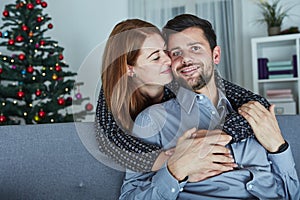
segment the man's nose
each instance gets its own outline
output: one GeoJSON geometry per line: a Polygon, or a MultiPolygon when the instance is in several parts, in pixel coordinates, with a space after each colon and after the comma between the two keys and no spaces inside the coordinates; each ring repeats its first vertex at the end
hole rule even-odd
{"type": "Polygon", "coordinates": [[[193,59],[192,58],[189,54],[190,53],[184,52],[183,54],[182,52],[181,59],[182,64],[187,65],[193,63],[193,59]]]}

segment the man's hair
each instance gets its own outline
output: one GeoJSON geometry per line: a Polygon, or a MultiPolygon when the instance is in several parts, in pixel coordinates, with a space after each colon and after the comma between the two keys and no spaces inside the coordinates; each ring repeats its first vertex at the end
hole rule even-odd
{"type": "Polygon", "coordinates": [[[168,42],[169,36],[178,32],[180,32],[186,29],[191,27],[195,27],[199,28],[203,30],[204,34],[210,45],[211,50],[213,50],[216,45],[217,47],[217,40],[215,32],[212,27],[211,23],[210,22],[206,20],[190,14],[181,14],[168,21],[166,25],[164,26],[162,31],[165,41],[168,42]]]}

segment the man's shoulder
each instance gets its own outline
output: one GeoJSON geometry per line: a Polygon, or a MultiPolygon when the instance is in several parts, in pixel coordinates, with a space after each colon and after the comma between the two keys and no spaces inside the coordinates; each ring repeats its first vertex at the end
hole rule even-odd
{"type": "Polygon", "coordinates": [[[135,121],[135,124],[137,124],[141,126],[150,126],[155,124],[164,122],[169,114],[175,112],[177,112],[177,109],[175,108],[179,108],[178,103],[176,100],[177,99],[170,99],[168,101],[150,106],[145,109],[140,113],[138,115],[135,121]]]}

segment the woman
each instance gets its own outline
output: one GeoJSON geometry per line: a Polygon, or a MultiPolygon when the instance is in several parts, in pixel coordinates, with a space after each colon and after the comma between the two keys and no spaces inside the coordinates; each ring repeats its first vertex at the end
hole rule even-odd
{"type": "MultiPolygon", "coordinates": [[[[164,161],[168,158],[169,154],[162,151],[159,147],[145,143],[129,134],[132,127],[133,121],[139,112],[152,104],[159,103],[174,97],[174,93],[171,91],[176,91],[177,87],[176,83],[172,82],[165,87],[163,85],[171,82],[172,78],[170,67],[171,63],[168,57],[165,53],[165,43],[158,28],[147,22],[136,19],[130,19],[122,22],[116,25],[113,30],[108,39],[103,57],[102,70],[102,79],[103,89],[101,89],[98,101],[96,117],[96,121],[97,139],[99,143],[99,149],[118,163],[134,171],[148,171],[158,169],[164,161]]],[[[234,109],[251,100],[257,100],[266,106],[270,106],[264,99],[217,76],[218,87],[224,90],[234,109]]],[[[232,136],[234,142],[253,135],[252,131],[246,120],[236,113],[232,113],[226,117],[223,130],[232,136]],[[240,122],[244,123],[243,127],[247,124],[249,128],[241,128],[240,122]]]]}

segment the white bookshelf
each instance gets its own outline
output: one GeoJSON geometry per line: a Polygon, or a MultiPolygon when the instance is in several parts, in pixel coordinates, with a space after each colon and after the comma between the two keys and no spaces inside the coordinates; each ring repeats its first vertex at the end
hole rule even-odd
{"type": "MultiPolygon", "coordinates": [[[[291,89],[293,94],[296,106],[295,110],[296,114],[299,114],[300,108],[300,102],[299,104],[300,96],[300,80],[299,76],[300,68],[300,34],[291,34],[287,35],[282,35],[265,37],[255,38],[251,38],[252,58],[252,66],[253,88],[254,92],[266,97],[266,90],[273,89],[291,89]],[[297,61],[297,77],[290,78],[270,79],[259,79],[258,70],[258,58],[268,58],[269,62],[278,61],[282,61],[291,60],[293,55],[297,56],[296,63],[297,61]]],[[[286,113],[289,114],[294,114],[292,113],[286,113]]]]}

